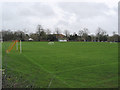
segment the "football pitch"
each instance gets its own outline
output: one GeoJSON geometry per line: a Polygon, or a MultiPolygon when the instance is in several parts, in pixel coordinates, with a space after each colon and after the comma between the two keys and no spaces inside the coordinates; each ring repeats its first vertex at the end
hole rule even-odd
{"type": "Polygon", "coordinates": [[[100,42],[55,42],[54,45],[49,45],[48,42],[22,42],[22,51],[21,55],[18,51],[15,51],[15,47],[8,55],[5,51],[9,46],[11,42],[4,42],[3,45],[3,59],[2,61],[3,65],[3,69],[5,69],[5,73],[6,77],[4,81],[2,82],[4,83],[6,87],[22,87],[47,88],[109,88],[118,87],[118,43],[100,42]]]}

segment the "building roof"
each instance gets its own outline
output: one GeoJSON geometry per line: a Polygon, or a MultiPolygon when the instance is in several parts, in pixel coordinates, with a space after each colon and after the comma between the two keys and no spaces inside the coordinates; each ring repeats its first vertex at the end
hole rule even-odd
{"type": "Polygon", "coordinates": [[[34,39],[30,38],[28,39],[31,41],[34,39]]]}

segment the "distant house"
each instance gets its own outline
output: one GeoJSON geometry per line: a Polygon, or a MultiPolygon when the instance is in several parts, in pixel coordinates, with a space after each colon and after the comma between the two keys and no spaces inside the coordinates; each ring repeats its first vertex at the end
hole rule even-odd
{"type": "Polygon", "coordinates": [[[55,37],[59,39],[61,38],[65,38],[65,35],[61,34],[53,34],[57,36],[55,37]]]}
{"type": "Polygon", "coordinates": [[[62,42],[67,42],[67,40],[65,39],[60,39],[57,41],[62,42]]]}
{"type": "Polygon", "coordinates": [[[59,42],[67,42],[67,40],[65,36],[66,35],[60,34],[56,34],[56,38],[57,38],[59,42]]]}
{"type": "Polygon", "coordinates": [[[29,41],[33,41],[33,39],[31,38],[29,38],[29,41]]]}
{"type": "Polygon", "coordinates": [[[66,39],[65,35],[61,34],[52,34],[55,35],[59,42],[67,42],[67,37],[66,39]]]}

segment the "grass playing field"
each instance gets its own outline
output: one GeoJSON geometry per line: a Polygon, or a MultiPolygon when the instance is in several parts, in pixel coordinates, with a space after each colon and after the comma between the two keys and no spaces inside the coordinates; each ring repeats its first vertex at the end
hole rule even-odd
{"type": "Polygon", "coordinates": [[[7,77],[3,82],[5,87],[33,87],[40,88],[38,87],[45,88],[97,88],[101,87],[102,88],[107,87],[105,88],[117,87],[118,85],[118,44],[116,43],[102,42],[67,42],[65,43],[57,42],[56,41],[54,45],[48,45],[48,42],[22,42],[22,46],[23,50],[21,54],[14,49],[8,54],[5,53],[5,51],[8,47],[10,44],[10,42],[4,42],[3,45],[3,67],[7,76],[5,77],[7,77]]]}

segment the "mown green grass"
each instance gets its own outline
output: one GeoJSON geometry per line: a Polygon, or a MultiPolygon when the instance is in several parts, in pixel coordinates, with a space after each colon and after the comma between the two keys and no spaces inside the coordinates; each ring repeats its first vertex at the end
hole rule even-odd
{"type": "Polygon", "coordinates": [[[21,54],[14,49],[8,54],[5,53],[5,51],[9,45],[11,43],[9,42],[4,42],[3,45],[3,68],[7,69],[6,70],[6,74],[10,77],[6,80],[7,84],[6,87],[28,87],[55,88],[107,88],[118,87],[118,44],[116,43],[100,42],[69,42],[63,43],[57,42],[56,41],[54,45],[48,45],[48,42],[22,42],[22,46],[23,50],[22,54],[21,54]],[[50,83],[51,80],[51,85],[50,83]]]}

